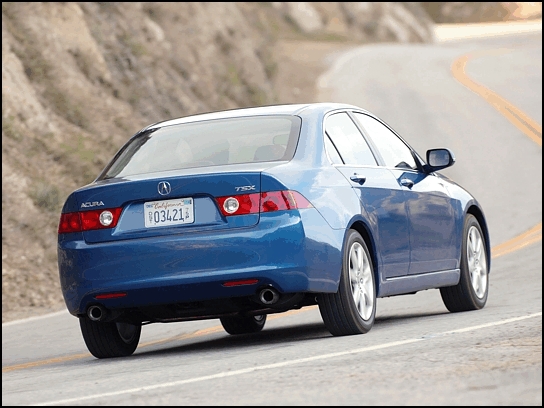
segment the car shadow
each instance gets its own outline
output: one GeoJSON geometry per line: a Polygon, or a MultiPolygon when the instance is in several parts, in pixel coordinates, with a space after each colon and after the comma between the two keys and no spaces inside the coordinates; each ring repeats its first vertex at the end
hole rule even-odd
{"type": "MultiPolygon", "coordinates": [[[[269,329],[265,326],[264,330],[258,333],[232,336],[224,332],[215,333],[220,338],[204,339],[200,336],[187,339],[173,339],[166,344],[155,346],[160,348],[151,349],[140,347],[132,356],[128,357],[130,360],[145,359],[152,357],[173,355],[218,352],[233,352],[256,347],[264,348],[281,347],[290,347],[298,342],[313,341],[324,341],[337,339],[326,328],[323,322],[314,322],[269,329]],[[176,346],[176,342],[184,343],[176,346]]],[[[450,314],[448,311],[436,311],[434,312],[418,313],[377,316],[375,324],[370,332],[364,336],[366,340],[373,333],[387,328],[391,325],[404,325],[418,320],[422,320],[450,314]]],[[[98,359],[92,358],[89,360],[64,362],[70,365],[111,363],[115,361],[126,361],[125,358],[117,359],[98,359]]]]}
{"type": "MultiPolygon", "coordinates": [[[[314,322],[293,326],[274,328],[266,328],[258,333],[231,336],[225,332],[218,332],[224,337],[204,340],[200,337],[181,340],[174,340],[168,346],[164,346],[160,349],[148,350],[139,349],[131,358],[143,358],[151,356],[163,356],[171,354],[190,353],[236,350],[241,350],[248,348],[273,346],[280,347],[292,345],[297,342],[322,340],[333,337],[322,322],[314,322]],[[180,345],[174,345],[175,341],[184,342],[180,345]]],[[[376,318],[375,324],[370,333],[383,329],[393,324],[401,322],[407,324],[413,320],[424,319],[450,313],[440,311],[414,314],[392,315],[376,318]]]]}
{"type": "Polygon", "coordinates": [[[404,321],[408,324],[411,320],[432,317],[443,315],[447,315],[452,314],[447,310],[445,311],[440,311],[420,313],[398,314],[381,316],[377,316],[375,322],[375,326],[384,326],[389,324],[394,323],[398,324],[399,321],[404,321]]]}
{"type": "Polygon", "coordinates": [[[137,353],[133,357],[153,356],[184,353],[223,351],[233,349],[237,350],[259,346],[269,346],[281,344],[286,345],[301,341],[314,340],[326,338],[332,336],[325,327],[323,323],[309,323],[293,326],[269,329],[266,328],[262,331],[258,333],[239,335],[230,335],[225,332],[218,333],[224,337],[204,340],[200,337],[189,340],[179,340],[184,343],[178,346],[174,345],[157,350],[137,350],[137,353]]]}

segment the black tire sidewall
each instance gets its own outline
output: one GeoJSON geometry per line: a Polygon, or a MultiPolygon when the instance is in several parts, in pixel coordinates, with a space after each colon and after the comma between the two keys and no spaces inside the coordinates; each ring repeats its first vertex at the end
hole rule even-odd
{"type": "Polygon", "coordinates": [[[223,317],[219,319],[221,323],[226,332],[232,335],[247,334],[255,333],[259,332],[263,329],[267,319],[266,313],[261,320],[257,320],[254,316],[241,316],[223,317]]]}
{"type": "Polygon", "coordinates": [[[86,345],[89,351],[94,356],[98,358],[126,357],[132,355],[136,349],[138,345],[141,333],[141,324],[135,325],[135,331],[129,341],[124,340],[119,332],[117,325],[113,322],[93,322],[86,315],[79,318],[81,331],[86,345]]]}
{"type": "Polygon", "coordinates": [[[485,294],[483,298],[478,297],[472,285],[467,255],[468,235],[471,227],[475,226],[480,234],[484,247],[485,245],[484,252],[486,259],[487,275],[489,272],[489,267],[488,269],[489,261],[487,251],[487,244],[485,237],[478,221],[473,215],[469,214],[465,219],[463,237],[461,260],[461,284],[465,293],[467,293],[475,309],[482,309],[485,305],[487,301],[489,289],[489,276],[486,280],[485,294]]]}
{"type": "Polygon", "coordinates": [[[347,236],[344,248],[342,270],[339,289],[342,300],[348,306],[346,312],[349,312],[351,316],[350,320],[356,324],[362,333],[368,332],[372,327],[374,323],[376,310],[376,288],[374,270],[374,266],[367,246],[364,240],[358,232],[352,229],[347,236]],[[357,241],[363,248],[370,263],[373,288],[373,309],[370,317],[366,320],[360,315],[352,295],[349,273],[349,256],[352,245],[357,241]]]}

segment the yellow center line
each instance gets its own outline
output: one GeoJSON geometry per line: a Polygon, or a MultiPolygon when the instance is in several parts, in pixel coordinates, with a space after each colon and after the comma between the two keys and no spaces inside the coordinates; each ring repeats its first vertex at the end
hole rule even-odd
{"type": "Polygon", "coordinates": [[[67,362],[68,361],[91,357],[91,354],[87,353],[83,353],[81,354],[77,354],[69,356],[53,358],[45,360],[38,361],[9,366],[2,368],[2,373],[10,372],[12,371],[34,367],[46,365],[50,364],[67,362]]]}
{"type": "Polygon", "coordinates": [[[455,60],[451,67],[454,78],[462,84],[483,98],[508,119],[512,123],[532,140],[540,146],[542,146],[542,129],[540,125],[519,109],[505,99],[489,89],[473,80],[466,74],[465,69],[469,60],[488,55],[496,55],[508,52],[511,50],[500,49],[502,50],[483,51],[476,53],[464,55],[455,60]]]}
{"type": "MultiPolygon", "coordinates": [[[[83,353],[74,355],[54,358],[38,361],[3,367],[1,373],[5,373],[17,370],[64,362],[80,359],[92,357],[91,353],[83,353]]],[[[219,325],[204,329],[201,329],[191,333],[185,333],[180,335],[159,340],[146,342],[139,345],[138,348],[140,348],[177,341],[197,338],[203,336],[224,331],[223,326],[219,325]]],[[[267,318],[268,321],[287,316],[296,314],[307,311],[316,309],[318,306],[311,306],[303,309],[293,310],[281,313],[282,314],[269,315],[267,318]]]]}
{"type": "Polygon", "coordinates": [[[528,245],[528,243],[532,243],[537,242],[542,235],[542,223],[540,223],[531,229],[506,242],[496,246],[492,250],[492,256],[493,258],[501,256],[514,251],[528,245]]]}
{"type": "MultiPolygon", "coordinates": [[[[500,49],[480,52],[476,54],[467,54],[457,59],[452,66],[453,76],[460,82],[468,88],[481,96],[493,106],[537,144],[542,146],[542,131],[541,126],[531,119],[520,110],[500,96],[469,78],[465,72],[465,68],[468,61],[476,56],[491,55],[499,55],[511,50],[500,49]]],[[[492,248],[492,257],[495,258],[512,252],[539,241],[542,239],[542,223],[540,223],[528,231],[506,242],[492,248]]],[[[54,358],[4,367],[2,373],[23,369],[91,357],[90,353],[85,353],[62,357],[54,358]]],[[[142,343],[139,348],[194,338],[223,331],[220,325],[164,339],[142,343]]],[[[269,316],[268,320],[279,318],[315,309],[317,305],[298,310],[293,310],[276,315],[269,316]]]]}
{"type": "Polygon", "coordinates": [[[519,243],[519,244],[510,248],[506,249],[503,251],[499,253],[493,253],[492,256],[494,258],[516,251],[532,244],[538,242],[542,240],[542,233],[541,233],[536,236],[519,243]]]}
{"type": "MultiPolygon", "coordinates": [[[[500,48],[502,49],[486,50],[464,55],[456,59],[451,66],[452,73],[455,79],[472,91],[483,98],[496,109],[513,124],[540,147],[542,146],[542,126],[532,119],[526,114],[505,99],[489,89],[473,80],[466,73],[466,66],[469,61],[475,58],[492,55],[501,55],[514,50],[500,48]]],[[[517,236],[506,242],[492,248],[492,258],[500,257],[542,240],[542,221],[528,231],[517,236]]]]}

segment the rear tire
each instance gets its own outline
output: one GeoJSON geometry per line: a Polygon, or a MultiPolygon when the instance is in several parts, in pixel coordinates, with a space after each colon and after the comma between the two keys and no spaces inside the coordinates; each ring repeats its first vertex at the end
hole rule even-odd
{"type": "Polygon", "coordinates": [[[318,301],[319,309],[325,325],[332,335],[337,336],[361,334],[367,333],[372,327],[375,321],[376,305],[376,289],[374,277],[374,269],[367,245],[359,233],[354,230],[350,230],[346,238],[340,282],[337,293],[331,294],[318,294],[318,301]]]}
{"type": "Polygon", "coordinates": [[[460,268],[461,270],[459,283],[455,286],[440,288],[440,292],[444,303],[447,309],[451,312],[458,312],[482,309],[486,304],[489,289],[487,249],[487,245],[481,228],[476,218],[469,213],[465,219],[460,268]]]}
{"type": "Polygon", "coordinates": [[[219,319],[221,323],[226,332],[232,335],[236,335],[253,333],[260,332],[263,328],[265,324],[267,315],[259,315],[257,316],[241,316],[223,317],[219,319]]]}
{"type": "Polygon", "coordinates": [[[141,335],[141,324],[136,325],[127,323],[103,322],[96,322],[92,321],[86,316],[79,318],[81,331],[86,345],[90,353],[97,358],[103,358],[124,357],[132,355],[136,349],[141,335]]]}

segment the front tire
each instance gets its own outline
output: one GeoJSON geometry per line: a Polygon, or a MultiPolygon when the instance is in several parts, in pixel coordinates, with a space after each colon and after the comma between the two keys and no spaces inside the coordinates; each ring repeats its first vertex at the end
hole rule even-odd
{"type": "Polygon", "coordinates": [[[350,230],[346,238],[346,243],[344,247],[343,262],[338,292],[333,294],[319,294],[318,299],[319,309],[325,325],[332,335],[337,336],[361,334],[367,333],[372,327],[375,321],[376,305],[376,289],[374,277],[374,269],[367,245],[359,233],[354,230],[350,230]]]}
{"type": "Polygon", "coordinates": [[[241,316],[223,317],[219,319],[221,323],[226,332],[232,335],[236,335],[253,333],[260,332],[264,327],[266,320],[267,315],[259,315],[257,316],[241,316]]]}
{"type": "Polygon", "coordinates": [[[487,245],[481,228],[476,218],[472,215],[468,214],[465,220],[461,259],[461,271],[459,283],[455,286],[440,288],[440,292],[444,303],[447,309],[451,312],[458,312],[482,309],[486,304],[489,289],[487,249],[487,245]]]}
{"type": "Polygon", "coordinates": [[[86,345],[90,353],[97,358],[103,358],[124,357],[132,355],[136,349],[141,335],[141,324],[136,325],[127,323],[103,322],[95,322],[90,320],[87,316],[79,317],[81,331],[86,345]]]}

